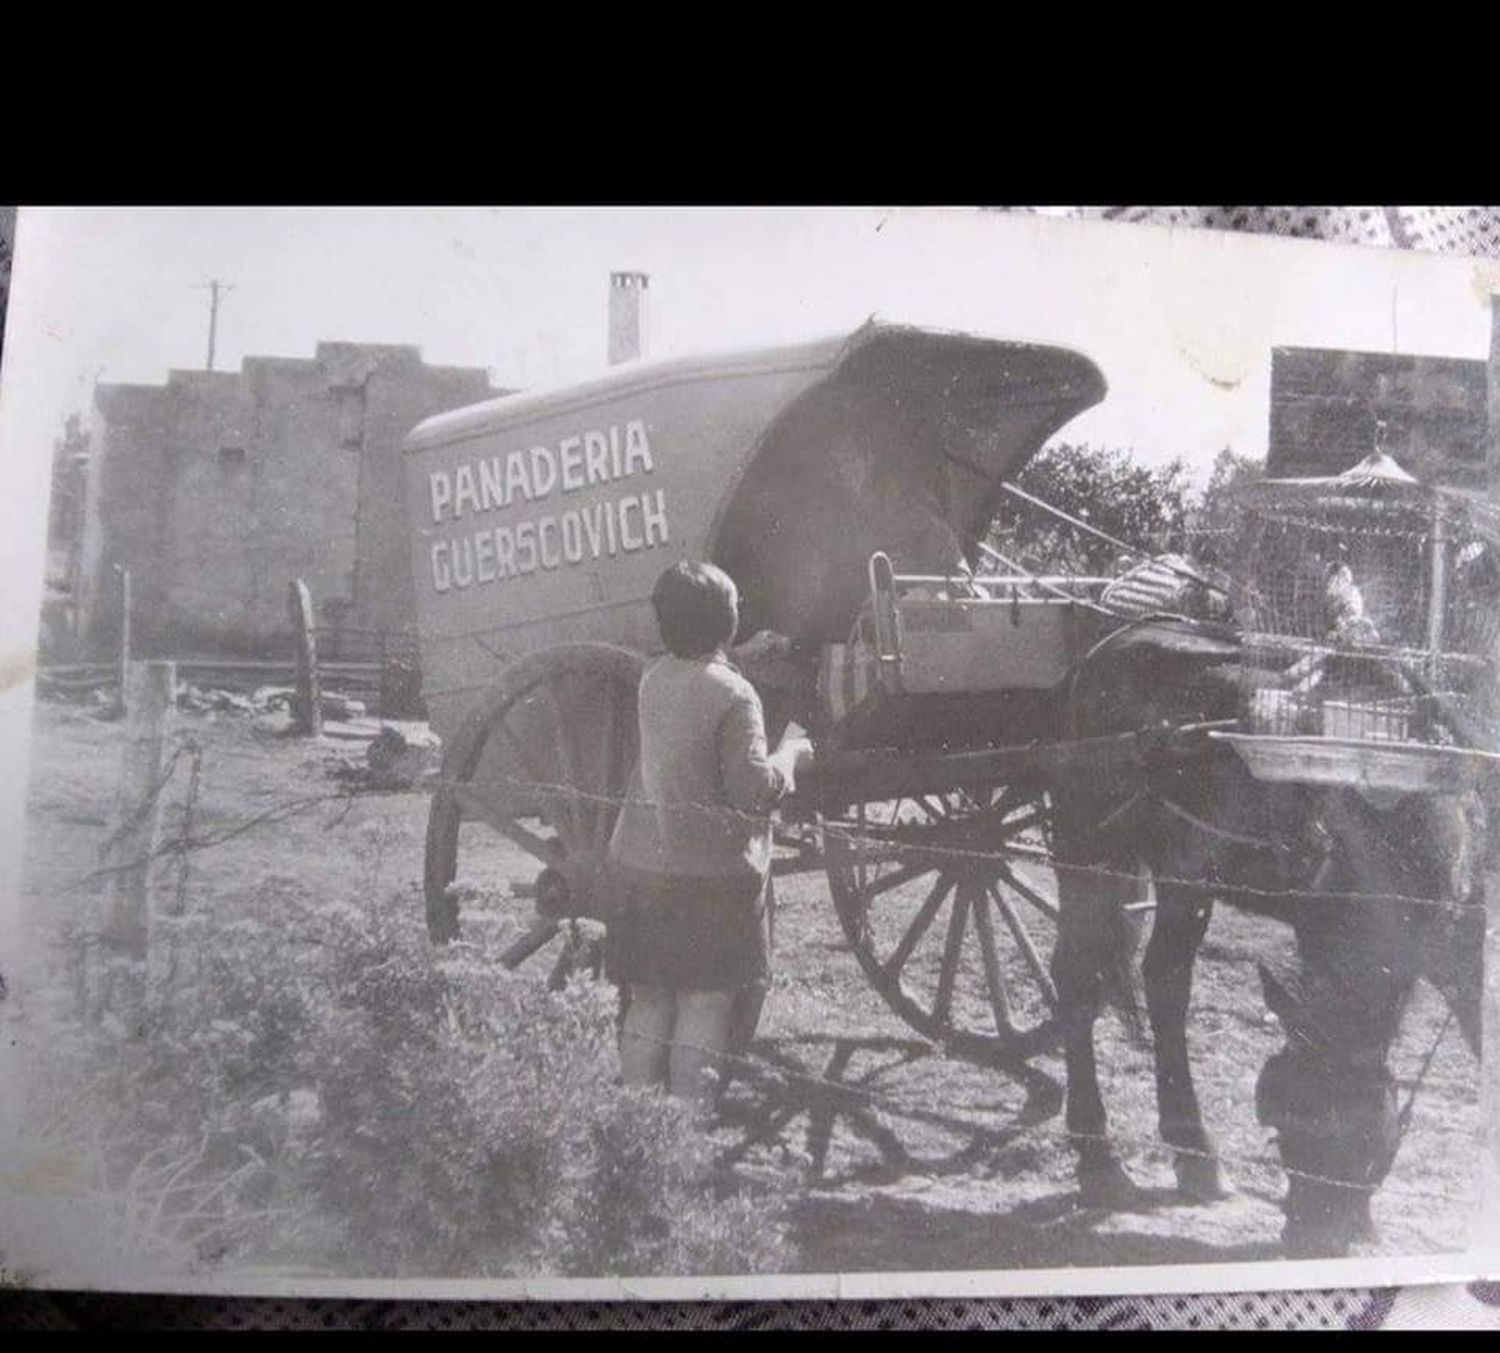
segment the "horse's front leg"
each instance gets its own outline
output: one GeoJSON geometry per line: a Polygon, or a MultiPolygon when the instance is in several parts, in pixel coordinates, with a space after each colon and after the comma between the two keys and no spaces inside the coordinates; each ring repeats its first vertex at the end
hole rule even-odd
{"type": "Polygon", "coordinates": [[[1146,998],[1153,1037],[1160,1133],[1175,1148],[1174,1167],[1180,1192],[1194,1200],[1209,1201],[1226,1196],[1212,1142],[1204,1126],[1192,1076],[1187,1039],[1187,1025],[1194,963],[1212,913],[1212,901],[1198,889],[1164,883],[1156,885],[1156,913],[1142,968],[1146,998]]]}
{"type": "Polygon", "coordinates": [[[1059,871],[1059,933],[1051,967],[1063,1026],[1066,1073],[1066,1124],[1076,1156],[1076,1172],[1083,1205],[1108,1208],[1128,1205],[1138,1197],[1138,1190],[1117,1159],[1108,1136],[1106,1112],[1099,1082],[1094,1036],[1110,966],[1119,956],[1121,904],[1134,896],[1134,884],[1064,868],[1059,871]]]}

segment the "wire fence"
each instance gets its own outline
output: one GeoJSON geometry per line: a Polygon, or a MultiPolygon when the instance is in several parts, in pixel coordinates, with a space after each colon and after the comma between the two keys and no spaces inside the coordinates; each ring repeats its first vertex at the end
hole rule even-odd
{"type": "MultiPolygon", "coordinates": [[[[326,694],[337,693],[371,701],[384,718],[421,719],[427,715],[421,695],[421,659],[416,636],[402,631],[323,625],[310,628],[316,649],[320,678],[326,694]]],[[[297,659],[289,639],[261,644],[253,658],[242,653],[190,653],[174,659],[181,686],[241,693],[295,685],[297,659]]],[[[119,662],[82,661],[43,664],[36,673],[41,690],[59,699],[85,700],[96,692],[106,693],[118,689],[119,662]]]]}
{"type": "MultiPolygon", "coordinates": [[[[63,896],[90,888],[115,875],[170,858],[175,864],[170,911],[182,916],[190,904],[191,857],[322,808],[335,809],[322,827],[331,831],[346,819],[362,792],[357,785],[296,795],[214,828],[203,826],[202,788],[206,766],[219,758],[254,761],[285,772],[287,751],[205,745],[195,734],[176,734],[174,750],[136,815],[156,808],[186,768],[187,781],[177,829],[144,857],[91,869],[59,886],[63,896]]],[[[1387,1186],[1359,1183],[1288,1168],[1277,1156],[1227,1153],[1166,1144],[1157,1138],[1115,1131],[1101,1136],[1044,1123],[1004,1128],[1006,1145],[1033,1138],[1076,1147],[1087,1142],[1109,1143],[1134,1150],[1200,1158],[1238,1167],[1300,1176],[1328,1186],[1452,1205],[1466,1204],[1469,1197],[1395,1184],[1387,1186]]],[[[559,804],[584,804],[611,815],[627,805],[727,816],[761,831],[770,825],[769,813],[748,813],[724,804],[670,803],[622,794],[590,791],[564,781],[507,776],[495,785],[520,798],[532,797],[542,817],[557,813],[559,804]]],[[[1308,901],[1435,908],[1454,915],[1472,912],[1473,903],[1387,892],[1342,892],[1301,889],[1272,890],[1200,879],[1160,877],[1154,883],[1225,900],[1308,901]]],[[[752,1056],[700,1048],[753,1083],[794,1085],[848,1102],[859,1101],[899,1118],[909,1107],[898,1097],[811,1072],[770,1065],[752,1056]]],[[[1059,874],[1068,873],[1115,883],[1136,883],[1136,871],[1060,860],[1048,853],[1014,848],[986,850],[924,842],[918,849],[923,857],[968,866],[1007,864],[1023,856],[1059,874]]],[[[824,837],[834,836],[851,848],[892,846],[889,839],[852,824],[823,818],[804,825],[824,837]]],[[[1406,1080],[1407,1100],[1402,1112],[1403,1128],[1453,1021],[1447,1016],[1414,1075],[1406,1080]]],[[[436,794],[468,784],[436,775],[424,787],[436,794]]],[[[127,834],[128,821],[109,834],[106,846],[127,834]]],[[[474,945],[460,939],[449,951],[460,956],[474,945]]]]}
{"type": "MultiPolygon", "coordinates": [[[[626,807],[693,815],[704,820],[725,819],[760,831],[772,824],[772,814],[751,812],[721,803],[659,800],[627,794],[592,791],[564,781],[505,775],[486,777],[486,788],[505,791],[518,802],[530,798],[538,802],[513,815],[518,819],[546,818],[561,803],[587,804],[612,814],[626,807]]],[[[196,836],[187,831],[160,842],[147,856],[82,872],[63,886],[64,893],[76,892],[117,873],[138,869],[166,855],[181,856],[209,848],[324,805],[337,804],[340,810],[330,827],[341,821],[364,791],[356,783],[333,790],[296,796],[218,831],[196,836]]],[[[1473,911],[1473,902],[1387,891],[1268,888],[1222,880],[1164,875],[1154,875],[1154,882],[1200,895],[1271,902],[1296,900],[1421,907],[1458,915],[1473,911]]],[[[1071,861],[1044,850],[1017,844],[991,850],[924,841],[908,848],[923,857],[973,865],[1004,864],[1024,857],[1054,872],[1115,882],[1137,881],[1140,873],[1104,864],[1071,861]]],[[[791,830],[836,838],[851,847],[894,848],[889,836],[817,814],[792,823],[791,830]]],[[[173,779],[180,764],[191,764],[193,776],[200,777],[205,751],[195,738],[179,735],[179,744],[145,802],[132,814],[132,822],[152,810],[173,779]]],[[[211,756],[254,761],[284,770],[286,758],[273,752],[215,747],[211,756]]],[[[422,780],[424,794],[472,788],[474,782],[437,775],[422,780]]],[[[1159,807],[1168,813],[1184,812],[1171,800],[1142,792],[1132,796],[1145,807],[1159,807]]],[[[992,749],[991,754],[1032,750],[1033,743],[992,749]]],[[[1224,833],[1240,843],[1271,846],[1273,842],[1224,833]]],[[[126,834],[128,822],[107,837],[106,844],[126,834]]],[[[1051,745],[1087,745],[1088,739],[1074,739],[1051,745]]],[[[1132,798],[1122,798],[1115,811],[1133,806],[1132,798]]]]}

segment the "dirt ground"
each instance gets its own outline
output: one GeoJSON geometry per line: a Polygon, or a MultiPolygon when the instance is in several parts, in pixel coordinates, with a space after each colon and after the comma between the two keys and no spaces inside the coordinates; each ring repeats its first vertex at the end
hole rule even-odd
{"type": "MultiPolygon", "coordinates": [[[[1281,1036],[1264,1011],[1254,962],[1290,943],[1279,927],[1220,908],[1215,914],[1196,974],[1190,1028],[1200,1098],[1235,1195],[1213,1206],[1181,1206],[1171,1192],[1171,1159],[1157,1140],[1150,1054],[1112,1015],[1100,1022],[1100,1060],[1111,1121],[1125,1164],[1143,1190],[1140,1210],[1109,1215],[1077,1208],[1062,1130],[1062,1065],[1052,1053],[1005,1072],[945,1058],[893,1015],[866,981],[842,936],[823,876],[801,875],[779,883],[774,984],[751,1064],[728,1093],[720,1139],[735,1169],[777,1172],[797,1184],[801,1268],[813,1272],[1203,1262],[1275,1258],[1284,1178],[1252,1105],[1256,1073],[1281,1036]]],[[[382,895],[423,925],[414,890],[420,884],[427,800],[423,792],[340,796],[330,768],[362,757],[364,745],[349,741],[293,742],[244,716],[179,715],[177,728],[204,749],[193,831],[217,835],[292,803],[292,815],[248,829],[191,856],[186,891],[190,907],[231,919],[271,883],[329,903],[382,895]]],[[[1428,1253],[1462,1249],[1477,1183],[1480,1132],[1477,1065],[1451,1025],[1424,1076],[1392,1175],[1375,1199],[1379,1255],[1428,1253]]],[[[44,937],[76,911],[86,893],[68,887],[97,865],[119,764],[122,728],[66,706],[39,704],[35,724],[25,882],[36,934],[44,937]]],[[[531,902],[509,890],[534,878],[535,865],[485,827],[468,825],[461,844],[460,879],[476,889],[461,924],[519,934],[531,916],[531,902]]],[[[1413,1003],[1392,1062],[1405,1098],[1444,1021],[1446,1007],[1425,987],[1413,1003]]],[[[546,950],[508,980],[545,981],[552,955],[546,950]]],[[[181,825],[183,776],[166,797],[167,829],[181,825]]]]}

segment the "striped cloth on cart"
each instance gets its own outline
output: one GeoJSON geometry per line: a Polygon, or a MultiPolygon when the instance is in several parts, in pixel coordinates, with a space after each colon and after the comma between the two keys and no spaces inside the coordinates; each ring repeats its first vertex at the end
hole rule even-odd
{"type": "Polygon", "coordinates": [[[1169,613],[1200,619],[1224,619],[1230,615],[1229,601],[1222,584],[1177,554],[1167,553],[1147,560],[1133,567],[1106,587],[1100,598],[1103,605],[1120,615],[1133,618],[1154,614],[1169,613]]]}

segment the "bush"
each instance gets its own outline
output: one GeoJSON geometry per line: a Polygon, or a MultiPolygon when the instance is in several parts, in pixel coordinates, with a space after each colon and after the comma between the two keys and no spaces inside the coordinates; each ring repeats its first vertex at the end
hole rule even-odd
{"type": "MultiPolygon", "coordinates": [[[[1138,463],[1130,451],[1058,443],[1029,460],[1015,480],[1018,486],[1047,504],[1089,524],[1135,550],[1154,553],[1182,549],[1188,515],[1190,489],[1181,460],[1154,468],[1138,463]]],[[[993,543],[1011,557],[1028,559],[1031,565],[1062,572],[1106,574],[1116,571],[1120,551],[1114,545],[1058,520],[1037,506],[1004,499],[990,531],[993,543]]]]}
{"type": "Polygon", "coordinates": [[[711,1144],[675,1100],[617,1085],[614,992],[586,979],[551,993],[533,975],[505,973],[489,945],[429,946],[415,896],[362,907],[300,904],[293,889],[268,884],[229,926],[191,920],[176,923],[177,995],[140,1040],[90,1035],[79,1069],[96,1078],[93,1111],[106,1114],[102,1173],[115,1189],[133,1188],[170,1255],[208,1262],[293,1263],[367,1276],[498,1276],[753,1272],[787,1268],[791,1252],[778,1197],[737,1190],[715,1176],[711,1144]]]}

